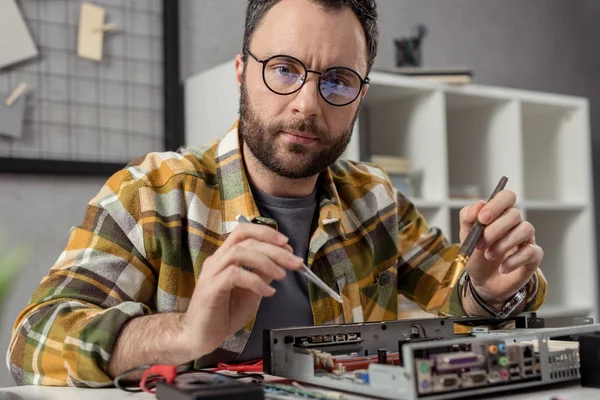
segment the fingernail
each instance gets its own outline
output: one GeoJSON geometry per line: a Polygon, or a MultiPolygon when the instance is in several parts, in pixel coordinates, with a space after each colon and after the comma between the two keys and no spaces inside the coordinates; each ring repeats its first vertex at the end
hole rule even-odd
{"type": "Polygon", "coordinates": [[[484,224],[487,224],[492,221],[491,220],[493,216],[492,216],[491,212],[487,211],[485,211],[479,214],[479,221],[484,224]]]}
{"type": "Polygon", "coordinates": [[[268,290],[270,293],[270,295],[274,295],[276,291],[276,289],[270,286],[269,285],[269,290],[268,290]]]}
{"type": "Polygon", "coordinates": [[[485,256],[485,258],[491,261],[495,259],[497,256],[495,252],[491,251],[486,251],[485,256]]]}
{"type": "Polygon", "coordinates": [[[304,261],[304,259],[300,257],[296,256],[293,257],[300,263],[303,263],[304,261]]]}
{"type": "Polygon", "coordinates": [[[289,240],[289,238],[283,234],[279,233],[278,234],[278,241],[283,244],[287,243],[289,240]]]}

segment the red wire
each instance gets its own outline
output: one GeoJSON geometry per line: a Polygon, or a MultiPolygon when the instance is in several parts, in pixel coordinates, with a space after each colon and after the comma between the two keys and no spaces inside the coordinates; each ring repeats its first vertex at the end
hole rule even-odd
{"type": "MultiPolygon", "coordinates": [[[[157,390],[148,388],[147,385],[155,382],[161,379],[164,379],[166,383],[173,383],[177,375],[177,365],[162,364],[158,364],[152,366],[145,371],[140,383],[140,388],[147,393],[155,394],[157,390]]],[[[238,364],[228,364],[220,361],[215,369],[210,370],[211,372],[222,371],[245,372],[263,372],[263,360],[252,360],[250,361],[238,364]]]]}
{"type": "Polygon", "coordinates": [[[154,382],[162,377],[168,383],[172,383],[175,379],[177,375],[177,365],[162,364],[158,364],[152,366],[145,371],[140,384],[140,388],[144,391],[148,393],[155,394],[157,390],[148,388],[147,384],[154,382]]]}
{"type": "Polygon", "coordinates": [[[237,364],[228,364],[223,362],[219,362],[216,368],[211,370],[212,372],[221,371],[244,372],[263,372],[263,360],[251,360],[246,362],[237,364]]]}

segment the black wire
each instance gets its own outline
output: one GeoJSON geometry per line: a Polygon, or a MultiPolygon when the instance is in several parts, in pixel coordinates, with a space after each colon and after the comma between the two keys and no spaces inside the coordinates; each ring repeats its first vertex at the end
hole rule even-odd
{"type": "MultiPolygon", "coordinates": [[[[189,370],[185,371],[177,372],[177,377],[190,374],[215,374],[225,378],[233,379],[235,380],[245,378],[251,378],[253,383],[260,383],[264,381],[264,375],[259,373],[247,373],[238,371],[236,375],[223,374],[216,371],[200,370],[189,370]]],[[[154,365],[152,364],[145,365],[142,365],[128,370],[114,378],[113,382],[115,387],[126,392],[135,393],[144,391],[139,387],[141,380],[133,381],[136,382],[129,385],[122,385],[120,381],[127,375],[131,373],[148,369],[154,365]]],[[[151,389],[155,386],[156,382],[153,382],[146,385],[147,389],[151,389]]]]}
{"type": "Polygon", "coordinates": [[[137,380],[137,383],[134,385],[125,386],[121,385],[120,381],[127,375],[133,372],[144,370],[146,370],[152,366],[152,364],[146,364],[148,365],[143,365],[132,368],[122,373],[114,378],[113,381],[114,385],[119,389],[128,392],[134,393],[143,391],[139,386],[141,380],[137,380]]]}
{"type": "Polygon", "coordinates": [[[249,373],[238,371],[236,375],[225,374],[221,373],[223,370],[219,371],[201,370],[190,370],[188,371],[184,371],[177,374],[177,376],[185,375],[190,374],[199,374],[197,373],[213,374],[221,376],[225,378],[234,379],[250,378],[261,383],[264,379],[264,375],[259,373],[249,373]]]}
{"type": "Polygon", "coordinates": [[[234,379],[247,378],[251,378],[254,383],[260,383],[264,381],[264,375],[259,373],[249,373],[241,372],[237,371],[237,376],[234,376],[234,379]]]}

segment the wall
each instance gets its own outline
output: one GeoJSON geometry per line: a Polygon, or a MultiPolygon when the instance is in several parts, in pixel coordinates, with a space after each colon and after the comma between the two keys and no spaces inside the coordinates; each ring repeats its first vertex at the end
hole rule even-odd
{"type": "Polygon", "coordinates": [[[100,189],[105,179],[100,178],[45,177],[0,174],[0,242],[3,248],[14,246],[25,246],[32,252],[28,263],[16,280],[13,289],[6,300],[0,304],[0,355],[3,362],[0,366],[0,387],[9,386],[14,384],[7,371],[4,361],[9,342],[12,326],[18,314],[27,304],[30,297],[42,278],[54,263],[66,245],[70,227],[81,224],[85,208],[88,202],[100,189]]]}
{"type": "MultiPolygon", "coordinates": [[[[116,23],[118,30],[105,35],[104,61],[99,63],[75,57],[80,2],[69,0],[19,0],[19,5],[40,51],[39,59],[0,71],[0,89],[5,89],[10,81],[14,85],[24,79],[31,91],[27,98],[33,112],[26,113],[25,121],[41,128],[37,138],[32,130],[25,129],[22,140],[9,144],[14,156],[36,156],[43,153],[47,158],[58,158],[44,147],[56,148],[58,153],[64,153],[66,149],[59,136],[69,135],[75,145],[66,147],[80,150],[84,148],[75,144],[86,142],[87,151],[82,154],[69,153],[72,159],[112,161],[125,163],[148,152],[163,149],[162,126],[162,35],[161,0],[127,2],[119,0],[86,0],[106,8],[106,21],[116,23]],[[48,96],[47,104],[34,101],[40,95],[48,96]],[[32,155],[19,152],[19,147],[34,149],[32,155]],[[34,146],[36,138],[42,143],[34,146]]],[[[30,260],[16,280],[11,294],[0,306],[0,351],[3,361],[9,342],[12,325],[20,311],[27,305],[28,299],[65,247],[71,227],[81,224],[86,204],[100,189],[106,178],[98,178],[8,175],[0,173],[0,249],[13,246],[26,246],[32,253],[30,260]]],[[[0,387],[14,384],[2,362],[0,369],[0,387]]]]}

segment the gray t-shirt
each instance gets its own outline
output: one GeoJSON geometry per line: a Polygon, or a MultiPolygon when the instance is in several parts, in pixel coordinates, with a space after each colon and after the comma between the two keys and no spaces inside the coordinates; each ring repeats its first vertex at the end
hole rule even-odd
{"type": "MultiPolygon", "coordinates": [[[[294,326],[310,326],[314,323],[311,306],[309,301],[307,279],[301,274],[295,271],[288,271],[286,277],[281,281],[273,281],[271,285],[276,289],[275,295],[269,298],[263,298],[261,302],[253,329],[242,353],[237,358],[236,362],[242,362],[262,358],[262,333],[264,329],[270,329],[294,326]]],[[[309,196],[298,198],[290,198],[274,197],[252,187],[252,193],[261,216],[273,219],[278,222],[278,229],[289,238],[289,243],[297,256],[302,257],[306,261],[310,236],[317,206],[317,199],[316,190],[309,196]]]]}

